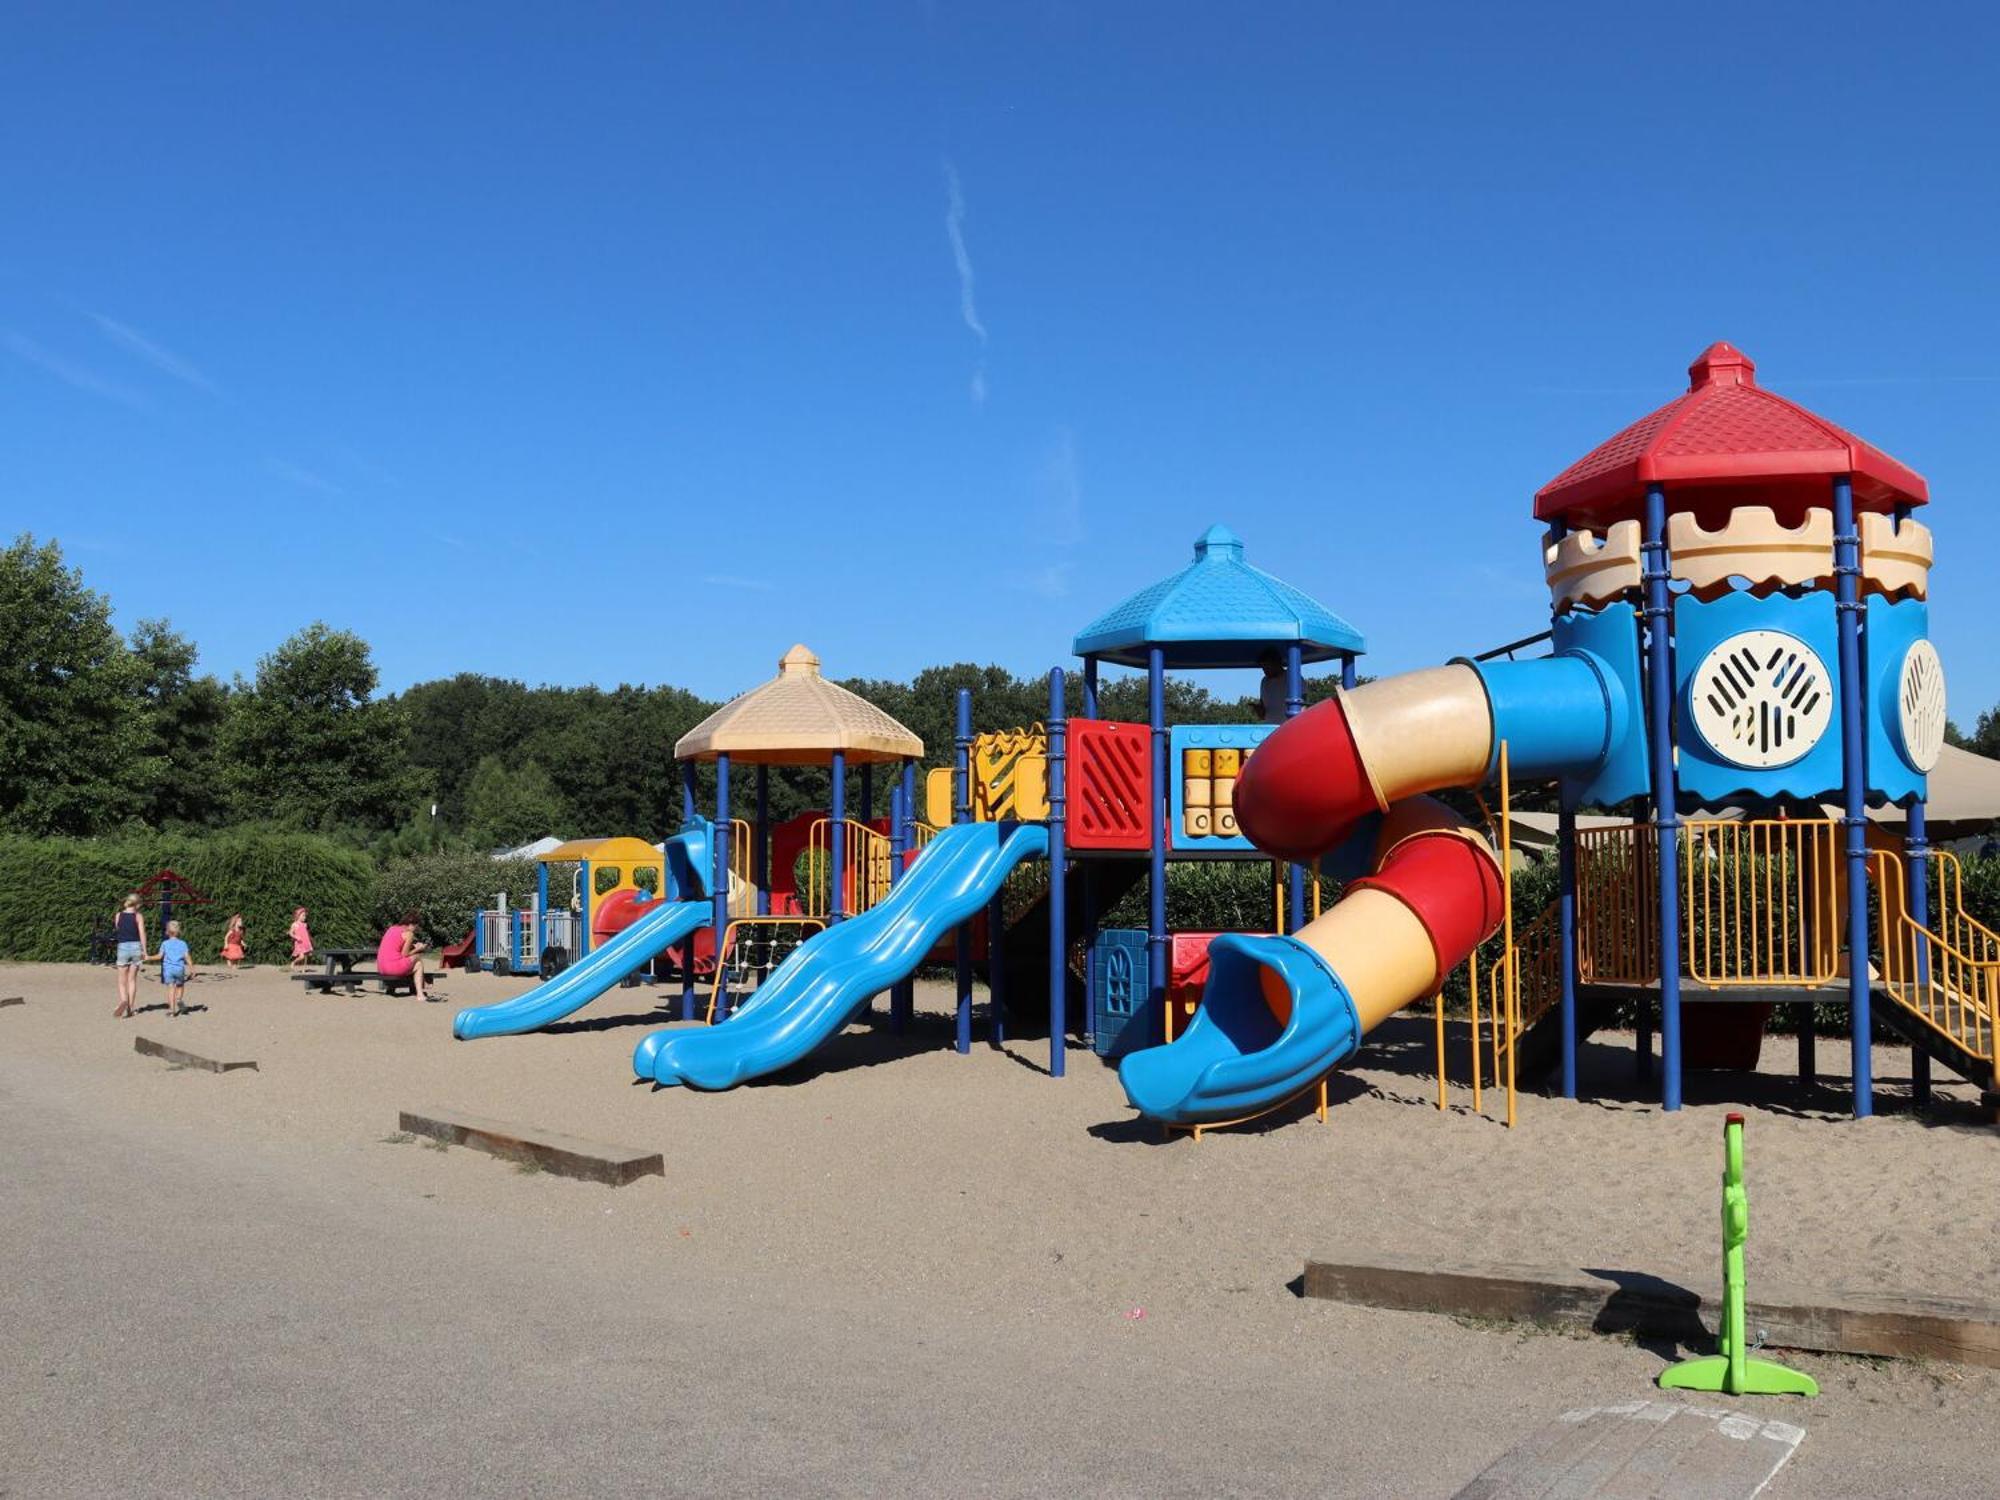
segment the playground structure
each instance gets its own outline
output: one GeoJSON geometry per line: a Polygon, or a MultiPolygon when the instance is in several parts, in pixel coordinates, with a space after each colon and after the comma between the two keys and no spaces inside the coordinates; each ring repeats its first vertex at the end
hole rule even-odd
{"type": "Polygon", "coordinates": [[[1834,1000],[1849,1005],[1856,1115],[1871,1113],[1870,1022],[1878,1017],[1911,1040],[1920,1097],[1936,1057],[1985,1090],[1995,1088],[1994,1005],[2000,998],[2000,939],[1963,912],[1954,861],[1927,848],[1923,796],[1945,729],[1942,669],[1926,635],[1930,534],[1911,514],[1929,495],[1921,477],[1840,428],[1757,386],[1750,360],[1718,343],[1692,365],[1690,390],[1574,463],[1536,496],[1553,610],[1548,658],[1453,664],[1347,691],[1276,732],[1245,767],[1234,800],[1240,826],[1258,846],[1303,861],[1345,846],[1382,818],[1373,876],[1348,886],[1347,899],[1293,938],[1220,940],[1201,1017],[1174,1045],[1127,1058],[1122,1076],[1141,1111],[1178,1122],[1213,1116],[1229,1090],[1336,1064],[1415,986],[1435,991],[1491,927],[1504,931],[1501,959],[1487,974],[1486,1036],[1511,1098],[1518,1057],[1532,1030],[1550,1034],[1566,1097],[1575,1097],[1578,1039],[1621,1003],[1639,1009],[1641,1067],[1651,1065],[1651,1014],[1659,1015],[1663,1106],[1682,1103],[1683,1003],[1799,1006],[1802,1075],[1813,1074],[1812,1006],[1834,1000]],[[1400,837],[1401,800],[1437,789],[1488,785],[1506,773],[1560,784],[1559,899],[1517,930],[1510,900],[1468,922],[1491,863],[1461,858],[1449,873],[1436,827],[1400,837]],[[1868,847],[1868,804],[1906,809],[1906,848],[1868,847]],[[1648,816],[1578,835],[1578,809],[1642,803],[1648,816]],[[1382,974],[1385,936],[1405,928],[1402,971],[1382,974]],[[1392,876],[1421,847],[1434,871],[1392,876]],[[1879,932],[1870,938],[1870,870],[1879,932]],[[1839,818],[1818,806],[1838,795],[1839,818]]]}
{"type": "Polygon", "coordinates": [[[1127,1097],[1148,1118],[1197,1129],[1262,1114],[1319,1085],[1388,1014],[1429,1000],[1437,1010],[1443,1099],[1442,985],[1461,962],[1472,981],[1475,1088],[1483,1058],[1512,1108],[1520,1074],[1545,1061],[1574,1097],[1578,1042],[1620,1006],[1639,1014],[1642,1070],[1660,1033],[1663,1104],[1680,1107],[1686,1038],[1733,1003],[1760,1028],[1771,1004],[1801,1006],[1801,1072],[1812,1073],[1814,1004],[1850,1005],[1857,1115],[1870,1111],[1867,1037],[1877,1015],[1915,1043],[1921,1094],[1932,1057],[1993,1088],[2000,940],[1964,913],[1953,861],[1926,848],[1923,797],[1944,731],[1943,673],[1926,637],[1930,534],[1910,513],[1929,498],[1922,479],[1869,445],[1756,385],[1750,361],[1719,343],[1692,366],[1690,390],[1574,464],[1536,496],[1553,610],[1548,632],[1486,656],[1355,686],[1362,636],[1311,598],[1245,562],[1242,542],[1218,525],[1197,541],[1194,560],[1080,631],[1081,714],[1069,717],[1064,669],[1053,670],[1044,722],[975,735],[969,692],[958,696],[953,766],[930,772],[919,823],[913,767],[923,748],[900,724],[820,677],[816,657],[796,646],[773,681],[729,703],[680,742],[688,831],[666,903],[621,897],[636,932],[659,950],[658,909],[679,906],[675,943],[708,929],[716,956],[705,1010],[685,960],[681,1014],[714,1027],[646,1037],[633,1056],[640,1078],[720,1089],[798,1061],[887,990],[892,1030],[908,1023],[910,972],[947,937],[957,966],[956,1048],[971,1049],[973,955],[984,916],[994,1040],[1046,980],[1051,1074],[1062,1076],[1068,1033],[1082,1028],[1120,1061],[1127,1097]],[[1167,864],[1188,859],[1275,860],[1272,932],[1176,935],[1165,924],[1167,864]],[[1559,898],[1539,914],[1512,910],[1510,794],[1535,781],[1558,785],[1559,898]],[[1265,672],[1265,724],[1167,724],[1168,671],[1249,667],[1265,672]],[[827,766],[832,806],[774,832],[766,815],[769,764],[827,766]],[[1147,723],[1097,717],[1103,665],[1146,672],[1147,723]],[[1004,921],[1005,877],[1028,860],[1047,862],[1033,921],[1004,921]],[[1142,879],[1149,887],[1145,933],[1098,932],[1100,914],[1142,879]],[[1428,794],[1498,787],[1482,830],[1428,794]],[[732,817],[731,761],[758,767],[756,819],[732,817]],[[1303,666],[1337,660],[1341,689],[1305,712],[1303,666]],[[1867,804],[1905,809],[1906,847],[1866,831],[1867,804]],[[695,818],[693,766],[715,764],[714,822],[695,818]],[[889,817],[875,819],[872,771],[893,767],[889,817]],[[1577,830],[1584,808],[1625,809],[1625,820],[1577,830]],[[862,771],[862,817],[845,807],[850,763],[862,771]],[[793,946],[782,962],[766,936],[783,926],[793,946]]]}

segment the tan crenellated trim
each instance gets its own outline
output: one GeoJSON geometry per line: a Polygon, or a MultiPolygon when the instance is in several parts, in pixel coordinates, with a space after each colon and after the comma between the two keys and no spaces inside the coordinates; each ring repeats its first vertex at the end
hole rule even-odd
{"type": "Polygon", "coordinates": [[[1687,582],[1697,599],[1710,600],[1730,591],[1736,578],[1746,579],[1752,588],[1828,583],[1832,575],[1833,526],[1830,510],[1810,508],[1796,528],[1781,524],[1770,506],[1737,506],[1720,529],[1708,530],[1691,513],[1679,512],[1668,517],[1668,542],[1673,578],[1687,582]]]}
{"type": "Polygon", "coordinates": [[[1928,574],[1934,559],[1934,541],[1929,527],[1913,519],[1903,521],[1899,527],[1892,516],[1877,512],[1861,513],[1859,529],[1863,589],[1893,598],[1903,596],[1919,599],[1927,598],[1928,574]]]}
{"type": "Polygon", "coordinates": [[[1578,604],[1597,608],[1641,587],[1640,526],[1636,520],[1614,522],[1600,542],[1595,532],[1584,528],[1569,532],[1557,542],[1543,541],[1545,575],[1556,609],[1578,604]]]}

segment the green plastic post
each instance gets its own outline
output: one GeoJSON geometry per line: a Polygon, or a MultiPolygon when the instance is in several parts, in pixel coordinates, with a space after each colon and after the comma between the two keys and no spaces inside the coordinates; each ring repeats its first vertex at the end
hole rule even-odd
{"type": "Polygon", "coordinates": [[[1723,1313],[1718,1334],[1719,1354],[1685,1361],[1668,1367],[1657,1379],[1661,1387],[1732,1394],[1792,1394],[1808,1396],[1819,1394],[1814,1378],[1779,1364],[1749,1357],[1746,1339],[1744,1247],[1747,1239],[1748,1213],[1743,1168],[1743,1115],[1732,1113],[1726,1117],[1722,1212],[1724,1285],[1723,1313]]]}

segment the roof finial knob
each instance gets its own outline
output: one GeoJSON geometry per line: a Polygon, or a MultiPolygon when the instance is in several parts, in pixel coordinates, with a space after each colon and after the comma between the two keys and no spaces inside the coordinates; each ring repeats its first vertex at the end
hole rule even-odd
{"type": "Polygon", "coordinates": [[[1195,542],[1195,553],[1197,560],[1208,561],[1241,560],[1244,552],[1243,544],[1238,536],[1224,525],[1217,523],[1209,527],[1195,542]]]}
{"type": "Polygon", "coordinates": [[[1689,368],[1690,392],[1711,385],[1755,386],[1755,363],[1728,342],[1719,341],[1710,345],[1689,368]]]}
{"type": "Polygon", "coordinates": [[[799,675],[806,676],[819,676],[821,666],[820,658],[803,643],[797,643],[780,658],[779,669],[781,676],[799,675]]]}

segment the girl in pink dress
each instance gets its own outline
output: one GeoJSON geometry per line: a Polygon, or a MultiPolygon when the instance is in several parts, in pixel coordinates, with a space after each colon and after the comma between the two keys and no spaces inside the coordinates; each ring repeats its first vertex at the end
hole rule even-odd
{"type": "Polygon", "coordinates": [[[231,916],[222,945],[222,956],[229,968],[234,970],[245,957],[244,930],[244,918],[238,913],[231,916]]]}
{"type": "Polygon", "coordinates": [[[307,909],[302,906],[295,909],[294,918],[289,930],[292,941],[292,968],[302,967],[308,960],[313,950],[313,941],[307,925],[307,909]]]}

